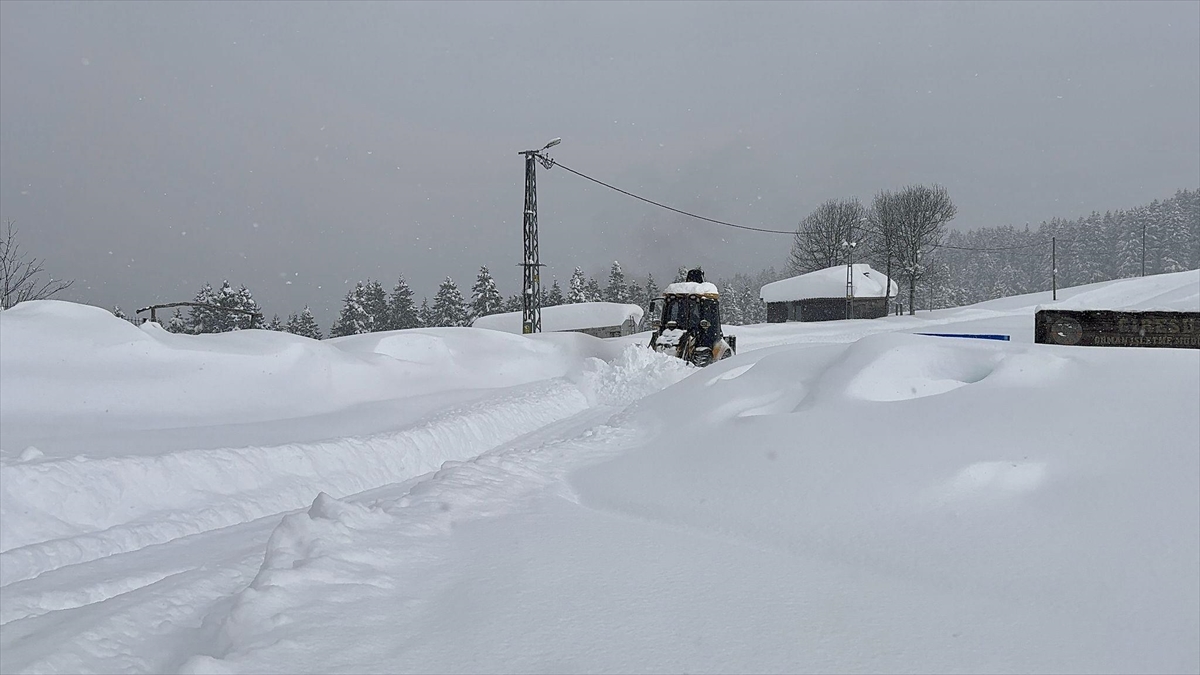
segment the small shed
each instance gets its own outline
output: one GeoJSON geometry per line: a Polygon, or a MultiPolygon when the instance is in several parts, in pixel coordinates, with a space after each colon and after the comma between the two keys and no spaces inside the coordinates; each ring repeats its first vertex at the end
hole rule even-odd
{"type": "MultiPolygon", "coordinates": [[[[624,336],[636,333],[644,312],[640,306],[632,304],[601,302],[587,302],[545,307],[541,308],[542,332],[579,332],[603,338],[624,336]]],[[[480,317],[471,323],[472,327],[522,334],[522,312],[509,312],[480,317]]]]}
{"type": "Polygon", "coordinates": [[[762,287],[760,297],[767,305],[767,321],[774,323],[793,321],[824,321],[851,318],[879,318],[887,315],[889,298],[896,297],[899,289],[896,283],[866,264],[854,264],[848,278],[847,265],[831,267],[771,283],[762,287]]]}

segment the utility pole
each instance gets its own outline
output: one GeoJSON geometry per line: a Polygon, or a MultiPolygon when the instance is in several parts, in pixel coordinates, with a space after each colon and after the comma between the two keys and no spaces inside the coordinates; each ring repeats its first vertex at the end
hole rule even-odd
{"type": "Polygon", "coordinates": [[[1052,237],[1052,300],[1057,301],[1057,280],[1056,251],[1056,237],[1052,237]]]}
{"type": "Polygon", "coordinates": [[[523,269],[522,302],[522,334],[541,333],[541,318],[540,267],[538,240],[536,179],[536,161],[540,161],[547,170],[553,166],[553,161],[541,153],[559,143],[562,139],[556,138],[539,150],[529,150],[518,153],[525,156],[525,194],[523,218],[523,259],[520,265],[523,269]]]}
{"type": "Polygon", "coordinates": [[[847,240],[843,241],[843,246],[846,250],[847,260],[846,291],[846,307],[845,318],[850,319],[854,319],[853,310],[853,300],[854,296],[853,283],[853,254],[856,243],[853,239],[853,222],[849,227],[849,232],[847,236],[847,240]]]}

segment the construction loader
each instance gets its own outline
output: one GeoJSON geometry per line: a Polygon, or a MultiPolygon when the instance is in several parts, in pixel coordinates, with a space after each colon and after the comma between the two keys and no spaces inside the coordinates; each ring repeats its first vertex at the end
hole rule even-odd
{"type": "Polygon", "coordinates": [[[685,281],[671,284],[664,289],[662,296],[650,301],[649,316],[653,330],[649,345],[653,350],[675,356],[700,367],[732,356],[736,349],[736,336],[722,334],[719,293],[716,285],[704,281],[703,272],[698,268],[687,271],[685,281]]]}

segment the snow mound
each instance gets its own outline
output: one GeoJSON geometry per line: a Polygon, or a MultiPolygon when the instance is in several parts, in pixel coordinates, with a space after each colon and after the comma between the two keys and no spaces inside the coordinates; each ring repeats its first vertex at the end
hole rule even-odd
{"type": "MultiPolygon", "coordinates": [[[[635,326],[640,323],[645,311],[640,306],[632,304],[605,302],[590,302],[560,305],[542,308],[542,329],[546,332],[573,331],[622,325],[626,321],[631,319],[635,326]]],[[[523,332],[521,312],[510,312],[479,317],[472,323],[472,327],[518,334],[523,332]]]]}
{"type": "Polygon", "coordinates": [[[679,381],[696,371],[695,367],[677,358],[658,353],[641,346],[629,345],[610,364],[598,359],[590,359],[579,372],[570,376],[593,405],[618,406],[623,407],[679,381]]]}

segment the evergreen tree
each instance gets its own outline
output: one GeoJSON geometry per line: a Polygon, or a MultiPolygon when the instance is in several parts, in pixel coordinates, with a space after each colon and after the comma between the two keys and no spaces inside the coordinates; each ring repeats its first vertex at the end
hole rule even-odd
{"type": "Polygon", "coordinates": [[[187,324],[179,309],[177,307],[165,327],[168,332],[175,333],[184,333],[188,332],[187,328],[187,324]]]}
{"type": "Polygon", "coordinates": [[[648,304],[648,300],[645,294],[645,288],[637,283],[630,281],[627,287],[625,297],[625,302],[636,305],[643,308],[648,304]]]}
{"type": "Polygon", "coordinates": [[[422,301],[421,305],[417,311],[420,327],[430,327],[434,325],[434,318],[432,310],[429,305],[427,297],[424,297],[422,301]]]}
{"type": "Polygon", "coordinates": [[[254,313],[250,315],[240,313],[234,314],[235,330],[248,329],[259,329],[264,328],[263,317],[259,307],[248,288],[244,284],[235,292],[233,302],[234,308],[254,313]]]}
{"type": "Polygon", "coordinates": [[[503,310],[503,298],[499,292],[495,282],[486,266],[481,266],[476,280],[472,288],[470,311],[470,319],[498,313],[503,310]]]}
{"type": "Polygon", "coordinates": [[[737,325],[742,325],[744,322],[743,312],[739,302],[737,294],[731,281],[726,281],[723,286],[720,297],[721,317],[722,324],[737,325]]]}
{"type": "Polygon", "coordinates": [[[121,310],[119,306],[114,305],[112,313],[116,318],[128,321],[129,319],[127,315],[121,310]]]}
{"type": "Polygon", "coordinates": [[[644,289],[645,304],[648,304],[650,300],[658,298],[660,294],[660,289],[652,274],[648,274],[644,289]]]}
{"type": "Polygon", "coordinates": [[[581,268],[576,267],[569,281],[567,296],[566,301],[570,303],[588,302],[585,276],[581,268]]]}
{"type": "Polygon", "coordinates": [[[362,304],[368,318],[366,332],[389,330],[391,322],[390,312],[387,294],[380,281],[368,279],[363,287],[362,304]]]}
{"type": "Polygon", "coordinates": [[[214,290],[207,282],[194,297],[194,302],[202,303],[210,306],[190,308],[188,331],[195,334],[224,332],[252,328],[259,328],[263,326],[261,313],[249,290],[244,285],[235,291],[226,279],[220,289],[214,290]],[[255,313],[251,316],[240,312],[224,311],[229,309],[255,313]]]}
{"type": "Polygon", "coordinates": [[[414,305],[413,298],[414,294],[402,275],[393,290],[389,300],[388,319],[388,330],[392,330],[416,328],[422,325],[421,318],[417,309],[414,305]]]}
{"type": "Polygon", "coordinates": [[[676,277],[672,283],[681,283],[686,281],[686,279],[688,268],[682,266],[678,268],[676,277]]]}
{"type": "MultiPolygon", "coordinates": [[[[206,306],[204,307],[190,307],[187,323],[187,332],[193,334],[200,334],[221,332],[227,330],[222,319],[219,315],[224,314],[206,306]]],[[[193,298],[193,302],[208,305],[215,305],[214,291],[209,283],[205,283],[193,298]]]]}
{"type": "Polygon", "coordinates": [[[603,300],[603,294],[601,288],[598,283],[594,278],[589,278],[585,285],[584,290],[585,302],[598,302],[603,300]]]}
{"type": "Polygon", "coordinates": [[[513,294],[506,299],[503,306],[503,312],[523,312],[523,300],[521,294],[513,294]]]}
{"type": "Polygon", "coordinates": [[[366,308],[366,289],[362,282],[358,282],[354,289],[347,292],[341,312],[332,327],[330,333],[331,337],[340,337],[366,333],[370,331],[372,320],[366,308]]]}
{"type": "Polygon", "coordinates": [[[285,330],[293,334],[318,340],[322,339],[322,334],[316,321],[307,304],[299,315],[294,314],[290,315],[285,330]]]}
{"type": "Polygon", "coordinates": [[[608,284],[604,291],[603,297],[605,301],[617,303],[622,303],[626,302],[627,291],[625,277],[624,273],[618,261],[614,261],[610,269],[608,284]]]}
{"type": "Polygon", "coordinates": [[[459,327],[468,325],[468,308],[462,295],[452,278],[446,277],[439,287],[432,310],[432,319],[433,325],[441,327],[459,327]]]}
{"type": "Polygon", "coordinates": [[[561,288],[556,278],[553,282],[549,292],[547,295],[547,303],[543,306],[556,306],[565,304],[565,299],[561,288]]]}
{"type": "Polygon", "coordinates": [[[284,331],[284,326],[279,316],[275,314],[270,322],[267,326],[267,329],[273,331],[284,331]]]}

